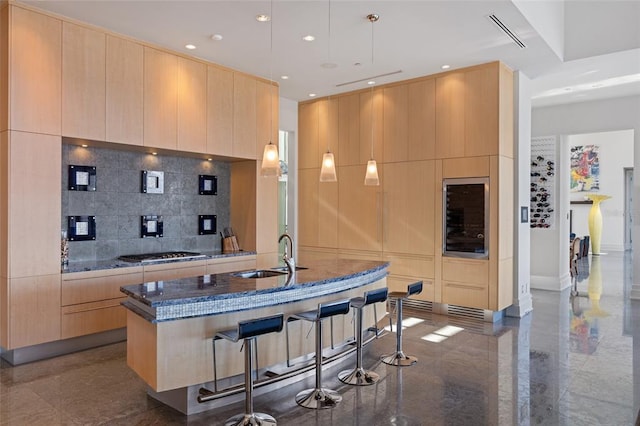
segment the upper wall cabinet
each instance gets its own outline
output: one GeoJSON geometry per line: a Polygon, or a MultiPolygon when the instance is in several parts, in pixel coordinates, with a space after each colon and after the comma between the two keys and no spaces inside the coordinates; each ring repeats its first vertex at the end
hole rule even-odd
{"type": "Polygon", "coordinates": [[[9,51],[9,91],[10,95],[9,104],[10,116],[9,127],[14,130],[57,135],[61,135],[61,108],[62,56],[62,21],[17,7],[11,7],[9,11],[11,27],[11,33],[9,51]]]}
{"type": "Polygon", "coordinates": [[[177,149],[177,104],[178,92],[177,88],[178,76],[178,56],[145,47],[144,52],[144,145],[158,148],[177,149]]]}
{"type": "Polygon", "coordinates": [[[300,104],[298,110],[299,153],[298,154],[298,165],[299,169],[317,168],[320,164],[320,157],[318,156],[319,146],[318,140],[319,138],[319,128],[320,124],[319,115],[319,102],[308,103],[300,104]]]}
{"type": "Polygon", "coordinates": [[[135,145],[143,145],[143,94],[144,58],[142,45],[116,37],[107,35],[106,44],[106,141],[135,145]]]}
{"type": "Polygon", "coordinates": [[[177,90],[178,95],[177,116],[177,147],[179,151],[200,152],[206,152],[207,95],[207,67],[204,63],[178,57],[177,90]]]}
{"type": "Polygon", "coordinates": [[[233,146],[233,156],[236,157],[250,159],[256,159],[256,148],[257,132],[256,123],[257,111],[256,104],[257,94],[256,81],[254,78],[238,73],[234,73],[234,97],[233,120],[233,133],[234,137],[233,146]]]}
{"type": "Polygon", "coordinates": [[[279,101],[278,96],[279,90],[277,86],[260,81],[256,81],[256,108],[257,112],[256,121],[256,157],[261,160],[262,159],[264,147],[267,143],[272,142],[277,145],[278,143],[278,133],[279,101]]]}
{"type": "MultiPolygon", "coordinates": [[[[362,92],[359,94],[360,102],[360,128],[359,149],[358,164],[366,164],[372,158],[382,163],[383,155],[383,92],[380,88],[376,90],[362,92]]],[[[348,142],[357,144],[358,140],[351,140],[348,142]]],[[[355,147],[352,152],[355,154],[355,147]]]]}
{"type": "Polygon", "coordinates": [[[208,66],[208,71],[207,94],[208,92],[207,105],[207,145],[206,152],[216,155],[231,157],[233,154],[232,150],[233,142],[233,72],[212,66],[208,66]]]}
{"type": "Polygon", "coordinates": [[[105,88],[106,34],[69,23],[64,21],[63,25],[62,72],[62,135],[72,137],[100,140],[105,140],[106,136],[105,127],[105,111],[106,99],[105,88]]]}
{"type": "Polygon", "coordinates": [[[448,73],[436,78],[436,158],[470,157],[501,154],[512,158],[513,151],[509,136],[512,131],[513,111],[512,113],[513,82],[511,72],[502,64],[496,62],[475,67],[459,72],[448,73]]]}

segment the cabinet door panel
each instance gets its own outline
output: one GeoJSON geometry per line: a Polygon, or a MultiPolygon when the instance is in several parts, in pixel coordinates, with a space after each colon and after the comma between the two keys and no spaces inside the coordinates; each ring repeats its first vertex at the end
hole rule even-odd
{"type": "Polygon", "coordinates": [[[257,137],[256,122],[256,80],[250,77],[238,73],[234,73],[234,98],[233,133],[234,137],[233,146],[233,156],[243,158],[252,159],[256,159],[256,141],[257,137]]]}
{"type": "Polygon", "coordinates": [[[176,56],[150,48],[144,48],[144,145],[159,148],[176,149],[177,145],[177,83],[178,61],[176,56]]]}
{"type": "Polygon", "coordinates": [[[207,153],[224,156],[232,157],[233,131],[233,72],[210,66],[208,69],[208,80],[207,89],[208,93],[207,106],[207,153]]]}
{"type": "MultiPolygon", "coordinates": [[[[360,165],[338,167],[338,192],[339,198],[338,237],[339,249],[345,249],[375,251],[382,251],[382,221],[381,212],[382,196],[380,187],[364,186],[365,166],[360,165]]],[[[378,169],[381,180],[383,177],[382,168],[378,169]]]]}
{"type": "Polygon", "coordinates": [[[278,145],[279,94],[279,90],[277,86],[260,81],[256,81],[256,151],[256,159],[262,160],[264,148],[265,145],[271,142],[278,145]]]}
{"type": "Polygon", "coordinates": [[[384,155],[384,163],[390,162],[407,161],[408,159],[409,111],[409,92],[407,84],[384,88],[384,155]]]}
{"type": "Polygon", "coordinates": [[[465,72],[465,147],[464,154],[468,157],[473,156],[494,155],[498,154],[498,133],[499,129],[498,116],[498,90],[499,76],[497,66],[485,67],[465,72]]]}
{"type": "Polygon", "coordinates": [[[372,157],[380,162],[384,159],[383,150],[383,94],[381,88],[380,90],[368,91],[360,93],[360,123],[359,158],[357,164],[366,164],[372,157]]]}
{"type": "Polygon", "coordinates": [[[9,54],[10,77],[9,90],[10,129],[57,135],[61,135],[62,55],[62,22],[56,19],[17,7],[10,8],[11,32],[9,54]]]}
{"type": "Polygon", "coordinates": [[[116,37],[108,35],[106,43],[106,141],[142,146],[143,142],[143,97],[144,57],[142,45],[116,37]]]}
{"type": "Polygon", "coordinates": [[[60,177],[61,151],[61,137],[20,132],[9,132],[9,161],[10,167],[8,187],[9,204],[8,209],[8,252],[9,256],[8,273],[10,278],[54,274],[60,271],[61,182],[60,177]]]}
{"type": "Polygon", "coordinates": [[[49,275],[9,279],[9,305],[8,310],[9,320],[9,343],[7,349],[11,349],[48,342],[60,339],[60,273],[49,275]]]}
{"type": "Polygon", "coordinates": [[[201,153],[206,151],[207,82],[207,66],[202,63],[184,58],[178,58],[178,87],[177,126],[177,150],[201,153]]]}
{"type": "Polygon", "coordinates": [[[445,158],[460,157],[464,156],[464,152],[465,128],[464,124],[465,110],[465,81],[463,73],[452,73],[436,79],[436,148],[435,152],[436,158],[445,158]]]}
{"type": "Polygon", "coordinates": [[[421,161],[417,162],[409,162],[384,164],[384,239],[384,252],[423,254],[434,255],[435,223],[435,213],[433,207],[435,200],[435,166],[434,161],[421,161]]]}
{"type": "Polygon", "coordinates": [[[408,160],[426,160],[435,158],[436,132],[436,108],[435,79],[427,80],[409,84],[408,131],[408,160]]]}
{"type": "Polygon", "coordinates": [[[69,23],[64,21],[63,27],[62,70],[62,134],[65,136],[98,140],[105,140],[106,109],[106,34],[69,23]]]}
{"type": "Polygon", "coordinates": [[[339,137],[339,154],[342,166],[351,165],[355,165],[360,163],[360,99],[359,94],[351,94],[353,95],[341,96],[339,100],[338,137],[339,137]]]}
{"type": "Polygon", "coordinates": [[[320,166],[321,159],[318,155],[319,149],[319,128],[320,124],[319,113],[319,109],[320,103],[316,101],[317,102],[301,104],[298,109],[299,119],[299,152],[298,157],[299,165],[299,169],[314,169],[320,166]]]}

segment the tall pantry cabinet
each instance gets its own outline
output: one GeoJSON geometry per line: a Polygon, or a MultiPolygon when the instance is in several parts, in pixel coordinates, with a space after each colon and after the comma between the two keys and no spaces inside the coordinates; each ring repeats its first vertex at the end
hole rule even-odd
{"type": "Polygon", "coordinates": [[[299,240],[301,261],[307,256],[333,256],[386,260],[390,262],[389,288],[393,290],[404,290],[409,282],[423,280],[425,290],[416,298],[440,304],[499,311],[512,304],[513,220],[513,73],[501,63],[495,62],[383,86],[302,103],[299,107],[299,187],[299,240]],[[450,178],[470,178],[484,177],[489,179],[490,250],[487,259],[473,259],[443,256],[443,180],[450,178]],[[319,183],[322,152],[326,150],[327,142],[335,154],[338,174],[338,183],[319,183]],[[365,166],[373,143],[381,184],[378,188],[364,186],[365,166]],[[337,104],[337,113],[328,113],[337,104]],[[336,236],[322,239],[322,235],[336,236]]]}

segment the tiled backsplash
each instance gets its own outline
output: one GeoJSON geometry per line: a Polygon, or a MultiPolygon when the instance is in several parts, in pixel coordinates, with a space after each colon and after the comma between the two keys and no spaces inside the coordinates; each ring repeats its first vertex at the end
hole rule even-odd
{"type": "Polygon", "coordinates": [[[113,259],[121,255],[177,250],[202,251],[220,250],[220,230],[230,224],[230,167],[228,163],[194,158],[163,155],[155,156],[147,153],[63,144],[61,177],[62,181],[62,231],[67,229],[67,215],[96,215],[96,241],[69,241],[69,259],[73,261],[113,259]],[[97,166],[97,180],[96,191],[68,191],[68,165],[97,166]],[[160,238],[140,238],[141,215],[162,214],[164,222],[164,235],[160,238]],[[145,194],[141,192],[141,170],[164,171],[164,194],[145,194]],[[198,235],[198,215],[217,215],[217,235],[198,235]],[[199,195],[198,188],[200,174],[218,176],[217,195],[199,195]]]}

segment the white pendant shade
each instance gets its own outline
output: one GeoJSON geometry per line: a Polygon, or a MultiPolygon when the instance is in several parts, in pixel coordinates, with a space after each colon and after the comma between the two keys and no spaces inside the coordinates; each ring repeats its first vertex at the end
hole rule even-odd
{"type": "Polygon", "coordinates": [[[376,161],[372,159],[368,161],[366,171],[365,180],[364,184],[368,186],[379,186],[379,180],[376,161]]]}
{"type": "Polygon", "coordinates": [[[337,181],[337,177],[336,173],[334,156],[332,152],[327,152],[323,155],[322,166],[320,173],[320,182],[333,182],[337,181]]]}
{"type": "Polygon", "coordinates": [[[274,176],[278,176],[280,171],[279,158],[278,150],[276,145],[271,142],[265,146],[263,156],[261,171],[261,176],[265,177],[274,176]]]}

